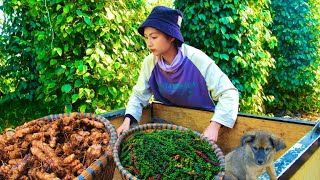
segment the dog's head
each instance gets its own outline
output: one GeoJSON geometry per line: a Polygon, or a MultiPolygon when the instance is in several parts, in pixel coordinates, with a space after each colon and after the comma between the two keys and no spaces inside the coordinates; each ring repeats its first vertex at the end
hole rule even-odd
{"type": "Polygon", "coordinates": [[[260,130],[261,131],[252,131],[247,133],[242,136],[241,140],[241,144],[242,146],[246,145],[250,146],[250,148],[254,157],[255,163],[258,165],[265,165],[268,161],[269,159],[274,157],[273,156],[274,152],[286,148],[286,146],[282,138],[279,137],[269,132],[260,130]]]}

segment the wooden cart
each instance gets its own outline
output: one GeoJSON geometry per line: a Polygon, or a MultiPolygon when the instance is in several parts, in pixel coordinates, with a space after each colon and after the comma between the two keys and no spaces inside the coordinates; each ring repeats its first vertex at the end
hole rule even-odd
{"type": "MultiPolygon", "coordinates": [[[[241,136],[246,132],[252,130],[266,130],[274,133],[282,137],[285,141],[287,148],[276,153],[276,158],[275,165],[278,179],[315,180],[320,180],[320,150],[319,146],[320,140],[320,122],[315,122],[263,116],[259,116],[250,114],[239,113],[238,118],[235,125],[232,129],[224,127],[220,129],[219,135],[219,139],[217,143],[221,150],[226,154],[239,145],[241,136]]],[[[159,122],[170,123],[182,126],[201,132],[207,127],[214,112],[205,110],[188,108],[173,106],[167,106],[157,102],[153,102],[144,109],[140,124],[143,124],[153,122],[159,122]]],[[[125,108],[102,115],[105,117],[117,128],[122,124],[124,118],[125,108]]],[[[119,172],[115,169],[114,179],[116,180],[121,179],[119,172]]],[[[258,179],[269,179],[268,175],[264,173],[258,179]]]]}

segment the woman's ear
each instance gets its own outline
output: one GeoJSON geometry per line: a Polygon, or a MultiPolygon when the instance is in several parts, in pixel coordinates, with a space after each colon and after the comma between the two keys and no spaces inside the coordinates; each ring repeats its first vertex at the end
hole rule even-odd
{"type": "Polygon", "coordinates": [[[170,42],[173,43],[175,42],[176,38],[172,37],[170,37],[170,42]]]}

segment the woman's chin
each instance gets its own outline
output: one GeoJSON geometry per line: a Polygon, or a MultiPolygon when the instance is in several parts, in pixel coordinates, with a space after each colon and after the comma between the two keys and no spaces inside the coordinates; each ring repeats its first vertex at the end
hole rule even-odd
{"type": "Polygon", "coordinates": [[[161,54],[154,52],[151,53],[155,56],[159,56],[161,54]]]}

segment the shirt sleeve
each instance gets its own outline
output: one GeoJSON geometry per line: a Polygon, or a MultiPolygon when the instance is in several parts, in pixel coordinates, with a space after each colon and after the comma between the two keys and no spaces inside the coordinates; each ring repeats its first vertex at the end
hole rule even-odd
{"type": "Polygon", "coordinates": [[[126,111],[125,114],[129,114],[134,117],[137,121],[138,122],[132,122],[133,124],[138,123],[140,122],[141,114],[142,116],[142,111],[143,107],[147,106],[147,105],[152,94],[148,80],[149,80],[152,71],[154,67],[154,56],[150,55],[144,59],[139,75],[138,80],[135,86],[134,86],[128,102],[126,107],[126,111]]]}
{"type": "Polygon", "coordinates": [[[208,73],[206,77],[207,82],[210,93],[213,100],[218,102],[215,107],[215,111],[213,116],[211,120],[219,123],[227,127],[232,128],[233,128],[237,118],[239,102],[239,95],[238,91],[227,76],[227,75],[223,73],[217,65],[212,61],[208,68],[208,73]]]}
{"type": "Polygon", "coordinates": [[[217,122],[226,127],[233,128],[237,118],[239,102],[239,94],[237,89],[232,83],[225,73],[223,73],[219,67],[215,63],[212,59],[203,52],[199,50],[194,50],[193,48],[194,52],[190,53],[191,58],[205,79],[207,84],[208,90],[213,101],[218,101],[215,107],[215,111],[213,116],[210,120],[217,122]]]}

